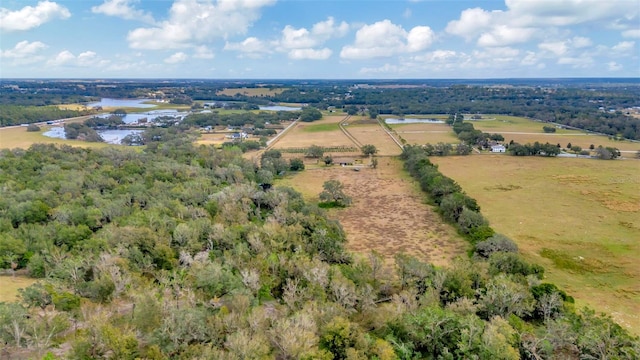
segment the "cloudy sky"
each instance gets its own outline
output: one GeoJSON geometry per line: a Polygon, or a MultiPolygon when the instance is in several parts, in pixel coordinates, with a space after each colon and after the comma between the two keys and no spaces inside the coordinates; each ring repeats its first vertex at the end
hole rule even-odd
{"type": "Polygon", "coordinates": [[[490,0],[478,1],[444,0],[110,0],[3,0],[0,4],[0,77],[57,78],[278,78],[355,79],[378,78],[468,78],[558,77],[640,77],[640,0],[490,0]]]}

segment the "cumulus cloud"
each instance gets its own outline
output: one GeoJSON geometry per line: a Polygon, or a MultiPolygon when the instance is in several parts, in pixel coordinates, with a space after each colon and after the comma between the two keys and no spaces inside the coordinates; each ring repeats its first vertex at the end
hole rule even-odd
{"type": "Polygon", "coordinates": [[[193,57],[199,59],[213,59],[214,57],[214,53],[207,47],[203,45],[204,46],[199,46],[195,48],[195,51],[193,57]]]}
{"type": "Polygon", "coordinates": [[[186,61],[188,57],[185,53],[181,52],[178,52],[173,54],[165,59],[164,60],[165,63],[170,64],[177,64],[186,61]]]}
{"type": "Polygon", "coordinates": [[[313,60],[323,60],[327,59],[331,56],[332,52],[329,48],[325,48],[317,50],[309,48],[305,48],[303,49],[293,49],[289,51],[288,56],[290,58],[296,60],[308,59],[313,60]]]}
{"type": "Polygon", "coordinates": [[[83,52],[76,56],[71,52],[67,50],[64,50],[57,54],[54,58],[49,60],[46,65],[54,67],[60,66],[83,67],[102,67],[108,65],[110,62],[99,57],[95,52],[91,51],[87,51],[83,52]]]}
{"type": "Polygon", "coordinates": [[[255,37],[250,37],[241,42],[233,43],[227,42],[224,47],[224,50],[237,51],[244,54],[240,56],[246,56],[252,58],[259,58],[264,55],[272,52],[269,46],[264,42],[255,37]]]}
{"type": "Polygon", "coordinates": [[[435,38],[434,32],[428,26],[419,26],[415,27],[408,32],[400,26],[392,23],[390,20],[385,20],[369,25],[365,25],[357,31],[354,44],[345,46],[341,50],[340,57],[347,59],[364,59],[380,57],[387,57],[402,53],[410,53],[424,50],[432,44],[435,38]]]}
{"type": "Polygon", "coordinates": [[[631,30],[626,30],[622,32],[622,36],[626,38],[640,38],[640,29],[629,29],[631,30]]]}
{"type": "Polygon", "coordinates": [[[617,53],[625,53],[631,51],[635,46],[635,42],[633,41],[622,41],[612,47],[611,50],[617,53]]]}
{"type": "Polygon", "coordinates": [[[106,0],[101,5],[92,7],[91,9],[93,13],[103,14],[109,16],[114,16],[129,20],[137,20],[149,23],[153,23],[155,22],[152,15],[141,10],[136,9],[132,3],[133,2],[139,2],[135,0],[106,0]]]}
{"type": "MultiPolygon", "coordinates": [[[[598,0],[535,1],[527,0],[505,0],[507,10],[488,11],[481,8],[472,8],[462,11],[459,19],[451,21],[446,25],[445,32],[462,37],[469,41],[476,39],[479,46],[485,47],[510,45],[525,42],[537,35],[541,36],[548,27],[560,27],[590,23],[600,23],[624,29],[632,27],[636,24],[640,9],[635,1],[621,0],[602,1],[598,0]]],[[[635,34],[632,30],[628,30],[631,36],[635,34]]]]}
{"type": "Polygon", "coordinates": [[[127,39],[131,48],[140,49],[178,49],[209,42],[217,38],[227,38],[233,35],[245,34],[248,29],[260,16],[261,8],[273,4],[276,0],[175,0],[169,11],[169,18],[153,27],[141,28],[134,29],[128,33],[127,39]]]}
{"type": "Polygon", "coordinates": [[[18,59],[22,59],[33,56],[43,49],[47,48],[47,45],[39,41],[30,42],[25,40],[17,43],[12,49],[5,50],[0,52],[0,57],[18,59]]]}
{"type": "Polygon", "coordinates": [[[38,3],[35,7],[31,6],[26,6],[19,10],[14,11],[4,8],[0,8],[0,30],[5,31],[14,31],[27,30],[38,27],[45,23],[55,19],[67,19],[72,15],[67,8],[56,3],[46,0],[38,3]]]}

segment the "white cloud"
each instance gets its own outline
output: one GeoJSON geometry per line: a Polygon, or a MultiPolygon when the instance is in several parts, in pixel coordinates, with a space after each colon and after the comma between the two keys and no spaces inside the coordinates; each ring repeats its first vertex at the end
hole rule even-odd
{"type": "Polygon", "coordinates": [[[0,52],[0,57],[5,58],[22,59],[33,56],[43,49],[47,48],[47,45],[39,41],[30,42],[25,40],[17,43],[13,49],[5,50],[0,52]]]}
{"type": "Polygon", "coordinates": [[[103,0],[105,2],[98,6],[93,6],[91,9],[93,13],[100,13],[105,15],[118,17],[129,20],[137,20],[153,24],[155,21],[151,15],[141,10],[136,9],[130,2],[139,2],[135,0],[103,0]]]}
{"type": "Polygon", "coordinates": [[[311,32],[313,36],[325,41],[331,38],[337,38],[345,36],[349,30],[349,25],[343,21],[339,24],[336,23],[333,17],[328,17],[327,21],[319,22],[313,25],[311,32]]]}
{"type": "Polygon", "coordinates": [[[215,56],[213,52],[207,47],[203,45],[195,48],[195,52],[193,56],[194,58],[203,59],[213,59],[215,56]]]}
{"type": "Polygon", "coordinates": [[[565,54],[568,50],[568,48],[566,42],[562,41],[555,41],[557,42],[553,42],[539,43],[538,48],[542,50],[548,51],[558,56],[565,54]]]}
{"type": "Polygon", "coordinates": [[[574,37],[571,41],[572,46],[575,48],[582,48],[591,46],[593,44],[591,40],[591,39],[584,37],[574,37]]]}
{"type": "Polygon", "coordinates": [[[619,71],[623,69],[623,66],[614,61],[610,61],[612,62],[608,62],[607,65],[609,71],[619,71]]]}
{"type": "Polygon", "coordinates": [[[63,19],[69,18],[71,14],[67,8],[56,3],[47,0],[39,2],[35,7],[30,6],[26,6],[19,10],[14,11],[4,8],[0,8],[0,30],[5,31],[12,31],[27,30],[38,27],[43,24],[56,18],[63,19]]]}
{"type": "Polygon", "coordinates": [[[385,20],[369,25],[365,25],[357,31],[354,44],[345,46],[341,50],[340,57],[347,59],[364,59],[380,57],[388,57],[400,53],[409,53],[423,50],[432,44],[435,35],[429,27],[425,26],[419,26],[415,27],[408,32],[398,25],[394,24],[389,20],[385,20]]]}
{"type": "Polygon", "coordinates": [[[275,0],[220,0],[216,1],[208,0],[175,0],[169,12],[169,19],[158,24],[158,26],[147,28],[138,28],[130,31],[127,37],[130,47],[137,49],[176,49],[189,47],[198,44],[208,43],[217,38],[226,38],[230,36],[244,34],[248,29],[260,16],[260,8],[276,3],[275,0]]]}
{"type": "Polygon", "coordinates": [[[467,9],[462,12],[459,20],[454,20],[449,22],[445,30],[446,32],[463,37],[469,41],[480,33],[489,29],[497,14],[503,13],[500,11],[489,12],[480,8],[473,8],[471,9],[467,9]]]}
{"type": "Polygon", "coordinates": [[[626,38],[640,38],[640,29],[631,29],[622,32],[622,36],[626,38]]]}
{"type": "Polygon", "coordinates": [[[625,53],[630,51],[634,49],[635,45],[635,41],[622,41],[612,47],[611,50],[617,53],[625,53]]]}
{"type": "Polygon", "coordinates": [[[188,57],[185,53],[181,52],[178,52],[173,54],[165,59],[164,60],[165,63],[170,64],[175,64],[180,63],[186,61],[188,57]]]}
{"type": "Polygon", "coordinates": [[[70,52],[66,50],[65,50],[61,52],[56,56],[56,57],[48,62],[48,65],[53,66],[59,66],[67,64],[73,61],[75,61],[76,57],[70,52]]]}
{"type": "Polygon", "coordinates": [[[56,55],[53,59],[50,59],[47,63],[48,66],[55,67],[59,66],[82,67],[94,67],[99,68],[108,65],[110,61],[100,58],[95,52],[91,51],[87,51],[83,52],[76,56],[68,50],[64,50],[56,55]]]}
{"type": "Polygon", "coordinates": [[[581,56],[579,57],[563,57],[559,58],[557,63],[561,65],[569,65],[573,67],[574,68],[587,68],[591,66],[594,62],[593,59],[589,56],[581,56]]]}
{"type": "Polygon", "coordinates": [[[325,48],[317,50],[315,49],[309,48],[307,49],[293,49],[289,51],[288,56],[290,59],[299,60],[305,59],[316,60],[326,60],[331,56],[332,52],[329,48],[325,48]]]}
{"type": "MultiPolygon", "coordinates": [[[[561,27],[579,24],[594,23],[603,24],[609,28],[613,27],[626,29],[637,24],[640,8],[635,0],[611,0],[607,1],[595,0],[536,1],[528,0],[505,0],[507,11],[488,11],[481,8],[472,8],[462,11],[459,19],[450,21],[445,29],[447,33],[463,37],[468,41],[478,38],[478,45],[483,47],[508,45],[525,42],[536,36],[541,37],[549,31],[549,27],[561,27]]],[[[629,35],[633,36],[634,32],[630,30],[629,35]]]]}
{"type": "Polygon", "coordinates": [[[224,50],[236,51],[240,52],[249,57],[254,58],[259,58],[266,54],[271,53],[270,47],[264,42],[255,37],[250,37],[239,43],[231,43],[227,42],[224,47],[224,50]]]}

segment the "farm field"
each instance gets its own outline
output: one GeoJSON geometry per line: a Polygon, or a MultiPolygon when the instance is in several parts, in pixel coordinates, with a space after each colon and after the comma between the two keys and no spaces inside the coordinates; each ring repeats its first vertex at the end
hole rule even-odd
{"type": "Polygon", "coordinates": [[[542,133],[538,134],[528,133],[519,133],[501,132],[507,143],[512,140],[521,144],[538,142],[543,143],[559,144],[564,148],[569,142],[574,146],[579,146],[586,150],[593,144],[596,148],[600,145],[604,147],[614,147],[620,149],[622,157],[630,158],[634,158],[637,151],[640,151],[640,142],[622,141],[616,141],[604,136],[583,133],[576,131],[572,133],[562,134],[548,134],[542,133]]]}
{"type": "Polygon", "coordinates": [[[347,235],[349,250],[366,255],[373,249],[382,255],[387,265],[393,264],[395,254],[406,253],[440,266],[448,265],[455,256],[465,256],[469,244],[457,235],[456,230],[448,224],[444,224],[437,213],[423,201],[424,197],[418,186],[404,171],[400,160],[393,158],[380,158],[377,169],[367,168],[357,172],[348,167],[331,166],[309,169],[278,181],[276,185],[290,186],[302,193],[308,201],[317,201],[325,181],[333,179],[339,180],[344,186],[345,193],[353,198],[353,204],[345,209],[329,209],[330,215],[340,221],[347,235]]]}
{"type": "Polygon", "coordinates": [[[274,144],[274,149],[293,148],[308,147],[312,145],[327,146],[354,146],[353,142],[339,129],[338,124],[345,116],[326,116],[321,120],[311,123],[299,122],[285,135],[274,144]]]}
{"type": "Polygon", "coordinates": [[[576,298],[577,306],[587,305],[597,310],[611,314],[615,320],[638,335],[640,330],[640,268],[637,264],[640,259],[640,171],[640,161],[634,160],[603,161],[586,159],[559,158],[519,157],[503,155],[474,155],[465,157],[432,158],[442,172],[457,181],[467,193],[478,201],[485,216],[496,231],[504,234],[516,241],[525,257],[544,266],[546,278],[566,290],[576,298]]]}
{"type": "Polygon", "coordinates": [[[384,156],[393,155],[399,155],[402,151],[399,146],[395,143],[382,127],[377,122],[369,124],[363,124],[351,123],[344,128],[362,144],[371,144],[375,145],[378,151],[378,155],[384,156]]]}
{"type": "Polygon", "coordinates": [[[0,302],[10,302],[14,301],[18,299],[18,289],[27,287],[31,285],[38,280],[20,275],[16,275],[15,277],[8,275],[0,275],[0,302]]]}
{"type": "Polygon", "coordinates": [[[415,123],[411,124],[393,124],[389,126],[403,139],[409,144],[426,144],[428,143],[435,144],[439,142],[450,143],[456,143],[460,141],[458,140],[449,126],[445,124],[423,123],[415,123]]]}

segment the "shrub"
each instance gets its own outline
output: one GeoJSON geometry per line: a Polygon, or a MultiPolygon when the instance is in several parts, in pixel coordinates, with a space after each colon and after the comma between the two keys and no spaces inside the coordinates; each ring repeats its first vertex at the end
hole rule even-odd
{"type": "Polygon", "coordinates": [[[38,125],[34,124],[29,124],[27,128],[27,132],[39,132],[41,129],[38,125]]]}
{"type": "Polygon", "coordinates": [[[505,236],[501,234],[496,234],[483,241],[477,243],[475,250],[476,254],[483,258],[489,258],[493,253],[498,252],[507,252],[518,253],[518,247],[512,240],[505,236]]]}
{"type": "Polygon", "coordinates": [[[490,274],[495,275],[499,273],[504,273],[517,275],[519,274],[525,276],[534,275],[541,280],[544,274],[544,269],[542,266],[534,264],[530,264],[517,254],[505,252],[496,252],[490,256],[489,261],[490,268],[489,269],[490,274]]]}

